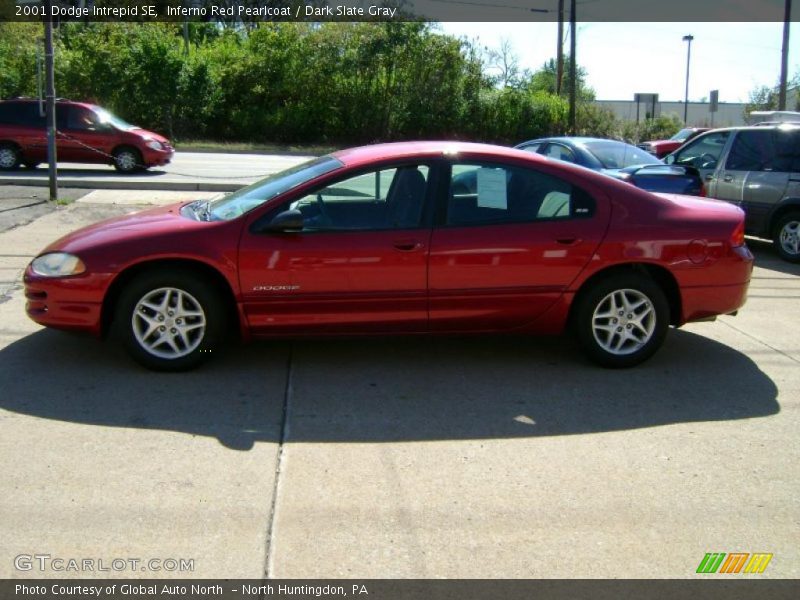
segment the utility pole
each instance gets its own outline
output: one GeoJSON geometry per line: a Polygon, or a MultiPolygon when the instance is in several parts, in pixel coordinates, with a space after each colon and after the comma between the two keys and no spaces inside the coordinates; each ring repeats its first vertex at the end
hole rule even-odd
{"type": "Polygon", "coordinates": [[[684,117],[684,124],[687,124],[688,112],[688,96],[689,82],[690,64],[691,48],[691,44],[694,39],[692,35],[685,35],[681,40],[688,42],[687,51],[686,76],[685,87],[684,117]]]}
{"type": "Polygon", "coordinates": [[[56,140],[55,90],[54,81],[53,26],[52,17],[52,0],[43,0],[46,13],[44,18],[45,36],[45,84],[46,106],[47,138],[49,184],[49,200],[54,203],[58,200],[56,140]]]}
{"type": "Polygon", "coordinates": [[[557,33],[558,37],[557,42],[556,75],[556,95],[560,96],[561,94],[563,74],[563,40],[564,18],[564,0],[558,0],[558,28],[557,33]]]}
{"type": "Polygon", "coordinates": [[[570,0],[570,53],[569,76],[570,80],[569,91],[569,126],[571,135],[576,135],[576,65],[576,0],[570,0]]]}
{"type": "Polygon", "coordinates": [[[791,11],[791,0],[785,0],[785,7],[783,33],[781,61],[781,67],[778,106],[778,110],[785,111],[786,109],[787,79],[788,75],[788,60],[789,42],[791,11]]]}

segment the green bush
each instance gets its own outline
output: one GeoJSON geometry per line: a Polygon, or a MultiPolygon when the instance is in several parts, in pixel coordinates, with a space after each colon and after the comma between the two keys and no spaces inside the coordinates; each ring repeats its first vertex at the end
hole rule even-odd
{"type": "MultiPolygon", "coordinates": [[[[188,28],[172,23],[66,23],[56,30],[56,87],[58,96],[95,102],[144,127],[160,131],[178,140],[191,137],[240,142],[344,145],[406,139],[469,139],[511,144],[537,137],[567,133],[568,100],[554,94],[555,68],[551,60],[541,70],[518,77],[513,86],[499,88],[488,75],[483,52],[472,43],[435,32],[430,25],[418,22],[330,23],[317,24],[299,23],[260,23],[243,26],[193,22],[188,28]]],[[[38,24],[0,23],[0,97],[36,94],[35,57],[42,27],[38,24]]],[[[592,106],[593,91],[585,86],[585,72],[579,68],[578,128],[581,134],[607,136],[644,135],[624,128],[610,115],[592,106]]],[[[646,123],[652,132],[670,129],[674,121],[646,123]]]]}

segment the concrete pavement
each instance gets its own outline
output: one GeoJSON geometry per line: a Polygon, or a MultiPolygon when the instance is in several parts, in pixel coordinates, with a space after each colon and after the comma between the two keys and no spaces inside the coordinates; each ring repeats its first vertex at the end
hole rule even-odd
{"type": "MultiPolygon", "coordinates": [[[[0,577],[53,577],[62,573],[15,570],[13,560],[20,554],[46,553],[64,558],[194,558],[193,572],[121,572],[122,576],[268,577],[691,577],[706,552],[771,552],[775,556],[762,577],[800,577],[799,459],[800,348],[797,343],[800,267],[777,260],[767,245],[754,242],[758,260],[749,302],[739,315],[671,331],[665,347],[653,360],[631,371],[606,371],[589,365],[569,340],[509,338],[336,340],[263,343],[233,347],[200,370],[185,374],[153,374],[136,367],[115,344],[41,329],[24,317],[21,288],[13,287],[0,305],[0,463],[6,483],[0,503],[0,577]]],[[[137,206],[112,203],[104,192],[0,234],[0,253],[17,275],[32,254],[67,230],[137,206]]]]}
{"type": "MultiPolygon", "coordinates": [[[[71,163],[59,163],[58,171],[59,185],[65,188],[159,190],[184,191],[233,191],[274,173],[308,160],[312,156],[244,154],[226,154],[195,152],[177,152],[170,164],[162,167],[154,167],[144,172],[126,175],[118,173],[112,166],[71,163]]],[[[35,186],[47,186],[48,169],[43,165],[36,169],[21,169],[10,172],[0,172],[0,185],[9,184],[35,186]]]]}

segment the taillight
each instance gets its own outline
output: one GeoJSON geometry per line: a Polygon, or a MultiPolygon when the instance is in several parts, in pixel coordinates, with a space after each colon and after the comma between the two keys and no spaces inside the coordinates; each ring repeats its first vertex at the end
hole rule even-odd
{"type": "Polygon", "coordinates": [[[742,219],[738,224],[731,235],[729,242],[732,247],[737,247],[745,245],[745,231],[744,222],[742,219]]]}
{"type": "Polygon", "coordinates": [[[708,196],[707,195],[707,192],[705,184],[702,180],[701,182],[701,185],[699,193],[699,196],[704,197],[708,196]]]}

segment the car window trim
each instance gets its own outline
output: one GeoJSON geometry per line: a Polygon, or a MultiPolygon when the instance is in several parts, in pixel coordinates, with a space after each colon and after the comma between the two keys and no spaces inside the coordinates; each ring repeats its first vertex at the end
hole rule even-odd
{"type": "Polygon", "coordinates": [[[305,235],[328,234],[350,234],[401,231],[410,231],[431,230],[431,223],[429,207],[436,202],[434,181],[434,174],[441,160],[437,158],[425,158],[418,160],[404,158],[373,163],[366,167],[332,171],[316,185],[300,190],[289,190],[283,195],[269,201],[264,207],[264,212],[252,221],[248,228],[249,233],[253,235],[305,235]],[[298,231],[290,232],[279,232],[259,229],[282,211],[279,207],[288,210],[287,206],[293,202],[318,190],[352,178],[378,171],[395,168],[397,169],[410,166],[426,166],[429,170],[425,198],[420,226],[408,228],[339,229],[298,231]]]}

